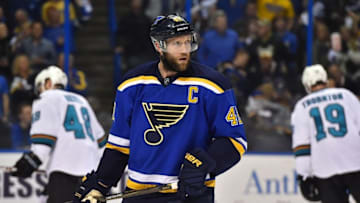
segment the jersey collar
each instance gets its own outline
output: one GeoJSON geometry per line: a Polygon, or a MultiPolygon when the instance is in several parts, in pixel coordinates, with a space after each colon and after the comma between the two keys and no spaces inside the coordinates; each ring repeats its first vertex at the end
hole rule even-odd
{"type": "Polygon", "coordinates": [[[158,63],[156,63],[155,70],[155,74],[157,78],[164,87],[165,87],[171,84],[179,77],[187,77],[191,76],[192,68],[192,62],[190,61],[188,69],[183,72],[179,72],[173,76],[164,78],[161,75],[158,67],[158,63]]]}

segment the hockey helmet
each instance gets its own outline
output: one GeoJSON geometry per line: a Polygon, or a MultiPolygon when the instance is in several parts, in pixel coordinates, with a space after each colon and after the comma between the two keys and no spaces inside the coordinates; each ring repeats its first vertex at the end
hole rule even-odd
{"type": "Polygon", "coordinates": [[[191,45],[190,52],[196,51],[198,47],[198,43],[196,35],[196,33],[193,28],[194,27],[182,17],[178,15],[169,15],[165,16],[160,16],[156,17],[156,18],[151,26],[150,31],[150,37],[154,46],[155,47],[156,47],[156,43],[159,43],[159,46],[162,51],[166,52],[166,46],[167,48],[166,41],[167,39],[182,35],[191,35],[191,45]]]}
{"type": "Polygon", "coordinates": [[[52,84],[52,87],[50,88],[54,88],[55,85],[61,85],[65,87],[66,87],[68,80],[66,75],[59,67],[55,66],[49,66],[49,67],[43,70],[36,76],[35,81],[35,91],[36,93],[40,93],[40,90],[45,88],[44,87],[45,83],[47,79],[51,80],[52,84]]]}
{"type": "Polygon", "coordinates": [[[302,77],[302,82],[304,86],[307,93],[310,93],[311,91],[311,87],[319,82],[327,83],[327,74],[325,70],[322,65],[318,64],[314,65],[308,66],[306,66],[303,72],[302,77]]]}

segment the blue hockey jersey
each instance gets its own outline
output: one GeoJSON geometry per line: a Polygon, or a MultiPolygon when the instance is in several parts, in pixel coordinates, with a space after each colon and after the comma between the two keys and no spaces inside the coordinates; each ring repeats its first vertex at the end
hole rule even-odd
{"type": "MultiPolygon", "coordinates": [[[[194,62],[191,62],[187,70],[173,77],[163,79],[158,69],[158,60],[141,66],[128,72],[118,87],[114,106],[113,123],[106,147],[129,155],[128,166],[129,179],[126,185],[132,189],[141,189],[157,184],[164,184],[176,182],[186,152],[198,147],[206,150],[213,139],[224,137],[229,138],[241,157],[246,150],[247,143],[242,122],[237,109],[233,91],[228,81],[217,71],[194,62]]],[[[209,186],[215,182],[208,181],[209,186]]]]}

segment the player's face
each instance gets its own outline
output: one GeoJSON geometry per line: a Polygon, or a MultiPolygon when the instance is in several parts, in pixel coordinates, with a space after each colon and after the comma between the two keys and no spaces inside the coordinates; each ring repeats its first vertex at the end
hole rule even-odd
{"type": "Polygon", "coordinates": [[[167,69],[172,71],[181,72],[186,70],[190,61],[191,45],[192,42],[191,35],[183,35],[185,36],[180,36],[168,39],[166,43],[167,44],[166,48],[166,52],[163,52],[160,57],[164,64],[167,69]]]}

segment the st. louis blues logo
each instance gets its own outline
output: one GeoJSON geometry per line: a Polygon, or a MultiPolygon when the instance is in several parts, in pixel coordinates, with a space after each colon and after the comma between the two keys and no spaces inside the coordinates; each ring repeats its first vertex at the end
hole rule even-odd
{"type": "Polygon", "coordinates": [[[162,104],[156,103],[147,103],[143,102],[142,105],[147,118],[150,125],[151,125],[151,129],[147,129],[144,133],[144,139],[147,144],[152,145],[159,145],[163,140],[163,135],[161,129],[165,127],[169,127],[175,124],[181,120],[184,116],[189,106],[187,105],[162,104]]]}

